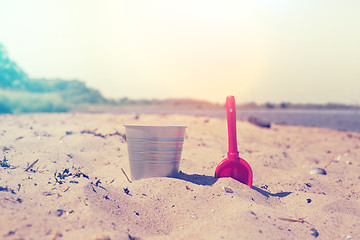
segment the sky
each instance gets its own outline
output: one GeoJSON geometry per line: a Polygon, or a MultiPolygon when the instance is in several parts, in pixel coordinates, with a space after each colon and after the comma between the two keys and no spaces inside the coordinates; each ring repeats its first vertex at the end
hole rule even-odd
{"type": "Polygon", "coordinates": [[[191,98],[223,103],[228,95],[234,95],[238,102],[265,102],[322,103],[333,102],[360,105],[360,0],[293,0],[249,1],[239,0],[130,0],[60,0],[56,1],[40,0],[0,0],[0,41],[7,49],[10,57],[32,78],[47,78],[76,79],[86,82],[88,86],[98,89],[106,97],[116,99],[126,97],[133,99],[191,98]]]}

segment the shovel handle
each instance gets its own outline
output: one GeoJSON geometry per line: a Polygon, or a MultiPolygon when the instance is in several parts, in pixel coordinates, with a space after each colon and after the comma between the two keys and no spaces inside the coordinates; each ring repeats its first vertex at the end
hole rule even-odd
{"type": "Polygon", "coordinates": [[[227,116],[228,134],[228,140],[229,148],[228,155],[238,155],[237,144],[236,125],[236,107],[235,100],[234,96],[228,96],[226,100],[226,112],[227,116]]]}

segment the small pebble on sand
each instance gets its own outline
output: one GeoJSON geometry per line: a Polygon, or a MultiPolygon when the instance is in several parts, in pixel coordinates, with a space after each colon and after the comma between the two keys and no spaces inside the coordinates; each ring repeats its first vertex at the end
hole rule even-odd
{"type": "Polygon", "coordinates": [[[317,174],[326,175],[327,173],[324,169],[320,168],[314,168],[310,170],[310,174],[314,174],[313,175],[317,174]]]}

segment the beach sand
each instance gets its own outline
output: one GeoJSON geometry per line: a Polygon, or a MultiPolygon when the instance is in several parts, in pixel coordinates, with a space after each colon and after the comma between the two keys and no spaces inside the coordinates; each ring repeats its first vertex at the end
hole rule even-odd
{"type": "Polygon", "coordinates": [[[237,121],[238,145],[240,156],[248,162],[254,171],[253,189],[230,178],[215,179],[213,175],[217,164],[227,156],[227,131],[226,120],[199,116],[167,115],[139,115],[131,114],[121,115],[73,113],[54,114],[0,115],[0,239],[188,239],[360,239],[360,134],[326,129],[272,124],[271,128],[262,128],[245,121],[237,121]],[[126,123],[177,125],[188,125],[183,148],[179,175],[173,178],[167,177],[143,179],[129,182],[121,169],[130,177],[128,154],[124,127],[126,123]],[[327,175],[313,175],[309,173],[312,168],[325,168],[327,175]]]}

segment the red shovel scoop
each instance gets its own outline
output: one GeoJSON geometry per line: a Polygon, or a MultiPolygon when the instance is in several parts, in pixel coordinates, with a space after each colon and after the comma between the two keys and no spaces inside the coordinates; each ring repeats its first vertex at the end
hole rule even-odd
{"type": "Polygon", "coordinates": [[[250,187],[252,187],[253,174],[251,168],[247,162],[243,159],[239,157],[239,154],[237,148],[236,123],[236,109],[235,100],[234,96],[228,96],[226,100],[226,112],[227,116],[228,132],[229,150],[227,154],[228,157],[220,162],[217,167],[215,171],[215,177],[218,178],[226,177],[230,177],[247,185],[250,187]]]}

